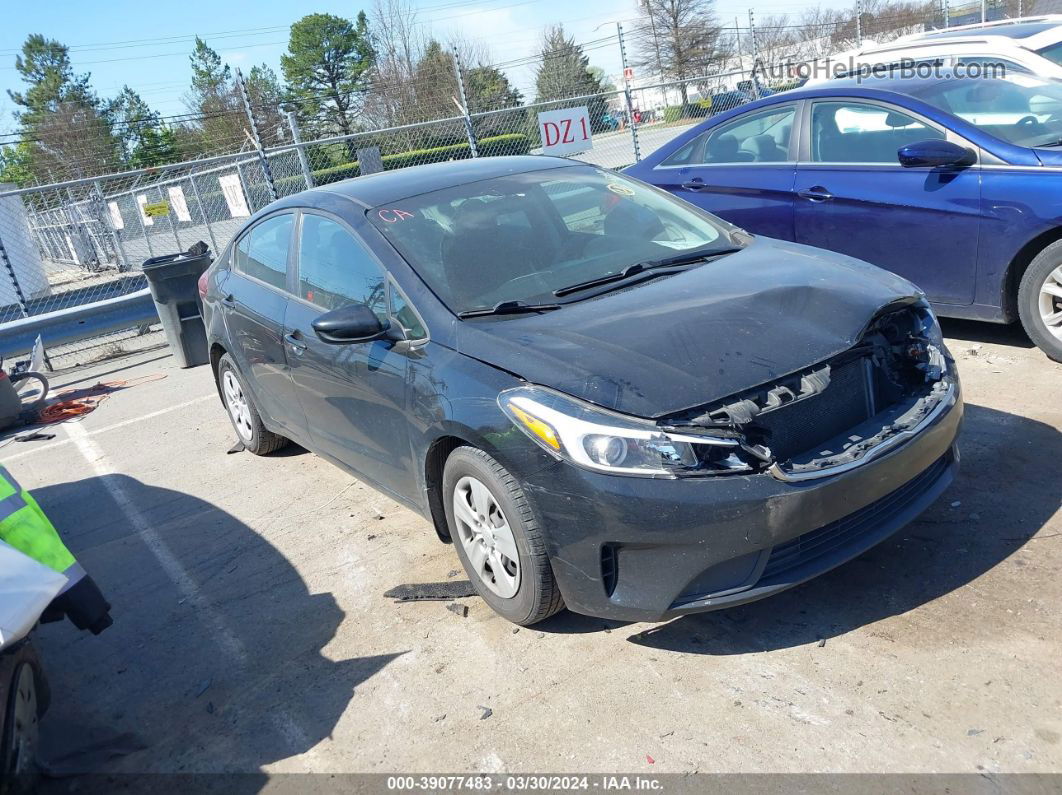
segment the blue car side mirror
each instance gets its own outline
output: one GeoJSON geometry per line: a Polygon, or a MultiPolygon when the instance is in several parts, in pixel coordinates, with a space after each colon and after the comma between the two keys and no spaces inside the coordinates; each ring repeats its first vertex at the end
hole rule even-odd
{"type": "Polygon", "coordinates": [[[942,167],[960,168],[976,164],[977,156],[975,150],[944,140],[932,139],[905,145],[898,150],[898,159],[901,165],[906,168],[927,167],[933,168],[942,167]]]}

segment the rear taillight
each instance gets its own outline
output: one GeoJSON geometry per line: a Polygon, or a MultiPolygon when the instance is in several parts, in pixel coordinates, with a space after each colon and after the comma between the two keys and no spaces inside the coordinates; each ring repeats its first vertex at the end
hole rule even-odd
{"type": "Polygon", "coordinates": [[[208,272],[205,271],[199,278],[197,283],[199,295],[201,299],[206,300],[208,289],[208,272]]]}

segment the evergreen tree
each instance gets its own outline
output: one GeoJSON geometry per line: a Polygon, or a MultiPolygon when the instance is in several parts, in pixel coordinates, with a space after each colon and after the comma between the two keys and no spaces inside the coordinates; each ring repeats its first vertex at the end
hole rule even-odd
{"type": "Polygon", "coordinates": [[[192,54],[189,59],[192,72],[191,93],[186,100],[189,110],[198,117],[184,125],[196,142],[197,154],[206,155],[220,154],[239,151],[245,142],[244,131],[248,125],[240,96],[230,68],[208,44],[197,36],[192,54]]]}
{"type": "MultiPolygon", "coordinates": [[[[602,93],[604,89],[599,78],[590,71],[589,60],[580,46],[575,43],[574,39],[566,35],[562,25],[548,27],[544,34],[540,52],[541,62],[536,73],[536,103],[554,100],[602,93]]],[[[549,107],[551,109],[584,105],[588,108],[591,124],[595,132],[607,128],[603,121],[608,111],[606,97],[596,96],[570,103],[558,103],[549,107]]]]}
{"type": "Polygon", "coordinates": [[[5,162],[15,156],[23,170],[41,182],[58,181],[96,175],[116,170],[120,161],[120,147],[112,132],[105,110],[89,84],[90,75],[73,73],[67,46],[38,34],[30,34],[15,61],[15,67],[26,87],[22,92],[8,91],[17,108],[15,115],[26,144],[18,151],[5,156],[5,162]]]}
{"type": "Polygon", "coordinates": [[[374,59],[366,15],[360,12],[355,23],[347,19],[329,14],[309,14],[291,25],[288,53],[281,56],[281,69],[288,84],[290,101],[297,107],[300,117],[318,132],[348,135],[355,131],[354,118],[360,103],[360,93],[365,87],[374,59]]]}

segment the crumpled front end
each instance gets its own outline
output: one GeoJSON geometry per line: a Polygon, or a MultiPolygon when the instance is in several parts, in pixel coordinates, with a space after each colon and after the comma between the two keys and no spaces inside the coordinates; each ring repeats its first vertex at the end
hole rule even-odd
{"type": "Polygon", "coordinates": [[[824,362],[742,392],[720,402],[661,420],[661,424],[668,432],[724,434],[740,440],[740,446],[727,461],[712,463],[736,473],[768,472],[780,481],[797,482],[841,473],[886,452],[918,433],[918,429],[942,411],[959,390],[953,362],[941,339],[936,321],[927,305],[920,303],[884,310],[874,318],[855,346],[824,362]]]}

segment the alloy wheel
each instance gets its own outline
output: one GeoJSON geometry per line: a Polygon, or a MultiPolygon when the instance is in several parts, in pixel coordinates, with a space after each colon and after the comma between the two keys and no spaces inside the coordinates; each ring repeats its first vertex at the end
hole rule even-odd
{"type": "Polygon", "coordinates": [[[1049,333],[1062,340],[1062,264],[1050,271],[1041,287],[1038,302],[1038,306],[1041,318],[1049,333]]]}
{"type": "Polygon", "coordinates": [[[487,486],[474,477],[464,476],[455,484],[453,496],[453,509],[459,539],[473,570],[485,586],[499,597],[512,598],[517,593],[520,583],[519,555],[513,532],[498,502],[487,486]]]}
{"type": "Polygon", "coordinates": [[[235,375],[231,370],[226,370],[223,377],[223,390],[227,407],[237,432],[244,441],[250,441],[253,437],[253,429],[248,401],[241,384],[235,375]]]}

